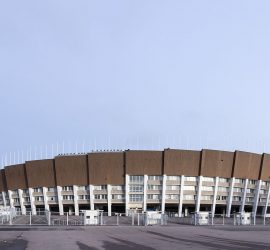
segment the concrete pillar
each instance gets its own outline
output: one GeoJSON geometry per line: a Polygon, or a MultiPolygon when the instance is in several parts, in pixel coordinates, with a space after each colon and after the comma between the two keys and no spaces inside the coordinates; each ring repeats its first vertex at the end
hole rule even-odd
{"type": "Polygon", "coordinates": [[[257,210],[259,199],[260,192],[261,186],[262,181],[260,180],[258,180],[256,184],[256,189],[254,199],[252,211],[255,216],[257,212],[257,210]]]}
{"type": "Polygon", "coordinates": [[[163,175],[162,190],[162,200],[161,209],[162,213],[165,213],[165,209],[166,195],[166,189],[167,175],[163,175]]]}
{"type": "Polygon", "coordinates": [[[129,208],[129,175],[126,174],[125,179],[125,200],[126,214],[128,214],[129,208]]]}
{"type": "Polygon", "coordinates": [[[199,176],[198,179],[197,184],[198,182],[197,186],[197,190],[196,205],[195,212],[199,212],[200,210],[200,206],[201,194],[202,186],[203,176],[199,176]]]}
{"type": "Polygon", "coordinates": [[[78,198],[78,194],[77,190],[78,192],[78,187],[77,185],[73,185],[73,189],[74,201],[74,205],[75,215],[78,216],[79,214],[79,209],[78,198]]]}
{"type": "Polygon", "coordinates": [[[6,192],[2,191],[2,196],[4,208],[8,207],[7,206],[5,193],[6,192]]]}
{"type": "Polygon", "coordinates": [[[229,194],[227,202],[227,206],[226,217],[230,217],[231,211],[232,202],[233,198],[233,190],[235,182],[235,178],[234,177],[230,179],[230,187],[229,194]]]}
{"type": "Polygon", "coordinates": [[[89,191],[90,205],[90,209],[93,210],[94,210],[94,189],[93,185],[89,185],[89,191]]]}
{"type": "Polygon", "coordinates": [[[26,215],[26,209],[24,205],[23,192],[21,189],[18,189],[19,198],[21,209],[21,213],[24,215],[26,215]]]}
{"type": "Polygon", "coordinates": [[[242,201],[240,209],[241,214],[243,212],[244,212],[245,205],[246,201],[246,195],[247,191],[248,179],[245,179],[244,190],[243,196],[242,197],[242,201]]]}
{"type": "Polygon", "coordinates": [[[34,189],[30,188],[27,190],[29,191],[29,195],[31,208],[32,215],[36,215],[36,209],[35,202],[33,194],[33,190],[34,189]]]}
{"type": "Polygon", "coordinates": [[[144,187],[143,192],[144,196],[143,197],[143,211],[146,211],[147,209],[147,189],[148,175],[144,175],[144,187]]]}
{"type": "Polygon", "coordinates": [[[263,214],[264,216],[267,212],[267,209],[269,204],[270,192],[270,182],[268,182],[268,190],[267,194],[266,201],[265,205],[263,209],[263,214]]]}
{"type": "Polygon", "coordinates": [[[183,174],[181,177],[180,195],[179,198],[178,212],[178,216],[181,217],[182,217],[182,213],[183,201],[183,197],[184,185],[184,181],[185,179],[183,174]]]}
{"type": "Polygon", "coordinates": [[[111,216],[112,212],[111,196],[111,185],[108,184],[107,187],[107,200],[108,212],[108,216],[111,216]]]}
{"type": "Polygon", "coordinates": [[[62,193],[62,188],[61,186],[57,186],[57,191],[58,201],[59,211],[60,215],[64,215],[63,202],[62,195],[61,191],[62,193]]]}
{"type": "Polygon", "coordinates": [[[215,180],[214,194],[213,198],[212,209],[211,213],[212,211],[212,215],[213,217],[215,216],[216,202],[217,195],[218,189],[219,177],[216,177],[215,180]]]}
{"type": "Polygon", "coordinates": [[[14,207],[14,202],[12,196],[12,191],[10,190],[8,190],[8,194],[10,203],[10,207],[14,207]]]}
{"type": "Polygon", "coordinates": [[[46,187],[41,188],[43,189],[43,197],[45,210],[49,211],[48,199],[47,194],[48,188],[46,187]]]}

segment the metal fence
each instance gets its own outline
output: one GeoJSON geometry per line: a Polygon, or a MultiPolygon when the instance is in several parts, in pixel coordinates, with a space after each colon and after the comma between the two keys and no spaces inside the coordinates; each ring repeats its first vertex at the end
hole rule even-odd
{"type": "MultiPolygon", "coordinates": [[[[151,218],[145,213],[140,212],[138,213],[135,212],[126,214],[124,213],[112,213],[110,217],[107,212],[99,211],[96,225],[103,226],[140,226],[157,225],[161,226],[166,225],[170,226],[183,225],[207,225],[211,226],[220,225],[227,225],[236,226],[249,225],[253,226],[258,225],[270,226],[270,217],[266,216],[262,216],[251,214],[248,224],[242,223],[241,218],[237,217],[237,214],[233,214],[229,217],[226,217],[225,214],[215,214],[213,217],[210,213],[205,223],[201,223],[194,217],[194,213],[184,217],[178,217],[178,214],[169,213],[167,214],[160,214],[160,216],[156,218],[151,218]]],[[[59,212],[40,211],[33,215],[31,212],[27,212],[23,216],[20,211],[13,211],[8,214],[4,214],[0,216],[0,225],[28,225],[67,226],[86,226],[84,213],[80,211],[79,216],[69,212],[61,216],[59,212]]]]}

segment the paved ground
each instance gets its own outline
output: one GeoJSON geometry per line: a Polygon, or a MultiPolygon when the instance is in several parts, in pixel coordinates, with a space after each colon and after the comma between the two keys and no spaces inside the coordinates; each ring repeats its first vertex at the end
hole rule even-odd
{"type": "Polygon", "coordinates": [[[144,227],[106,226],[98,227],[69,227],[63,228],[47,227],[34,227],[30,228],[10,227],[0,227],[0,250],[14,250],[29,249],[33,250],[68,249],[88,250],[105,249],[119,250],[126,249],[130,250],[135,249],[143,250],[164,249],[226,249],[230,250],[237,249],[270,249],[270,227],[257,226],[255,227],[250,226],[242,227],[225,226],[207,227],[184,226],[144,227]]]}

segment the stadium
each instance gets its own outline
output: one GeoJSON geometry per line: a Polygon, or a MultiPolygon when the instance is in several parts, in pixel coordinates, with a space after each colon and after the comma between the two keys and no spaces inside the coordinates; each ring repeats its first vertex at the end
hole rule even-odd
{"type": "Polygon", "coordinates": [[[99,209],[107,212],[109,216],[114,212],[126,213],[130,210],[172,212],[180,217],[187,216],[191,213],[202,211],[208,211],[214,214],[224,214],[228,217],[235,212],[251,212],[262,215],[268,212],[270,188],[270,154],[258,154],[240,151],[231,152],[205,149],[199,151],[189,150],[167,149],[161,151],[133,150],[119,151],[95,151],[88,153],[59,155],[51,159],[27,161],[23,164],[7,166],[1,170],[0,183],[0,207],[12,207],[24,214],[30,211],[33,215],[43,210],[58,212],[62,215],[66,212],[71,212],[78,215],[81,210],[94,210],[99,209]]]}

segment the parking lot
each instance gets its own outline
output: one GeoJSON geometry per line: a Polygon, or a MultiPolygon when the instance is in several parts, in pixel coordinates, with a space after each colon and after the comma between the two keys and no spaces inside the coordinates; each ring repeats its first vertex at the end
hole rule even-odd
{"type": "Polygon", "coordinates": [[[0,249],[11,249],[15,250],[28,249],[34,250],[65,249],[91,250],[102,249],[138,249],[142,250],[161,249],[234,249],[270,249],[270,228],[266,226],[241,226],[237,227],[233,226],[194,226],[181,225],[177,226],[155,226],[139,227],[115,226],[73,227],[49,227],[45,226],[41,227],[0,227],[0,249]]]}

